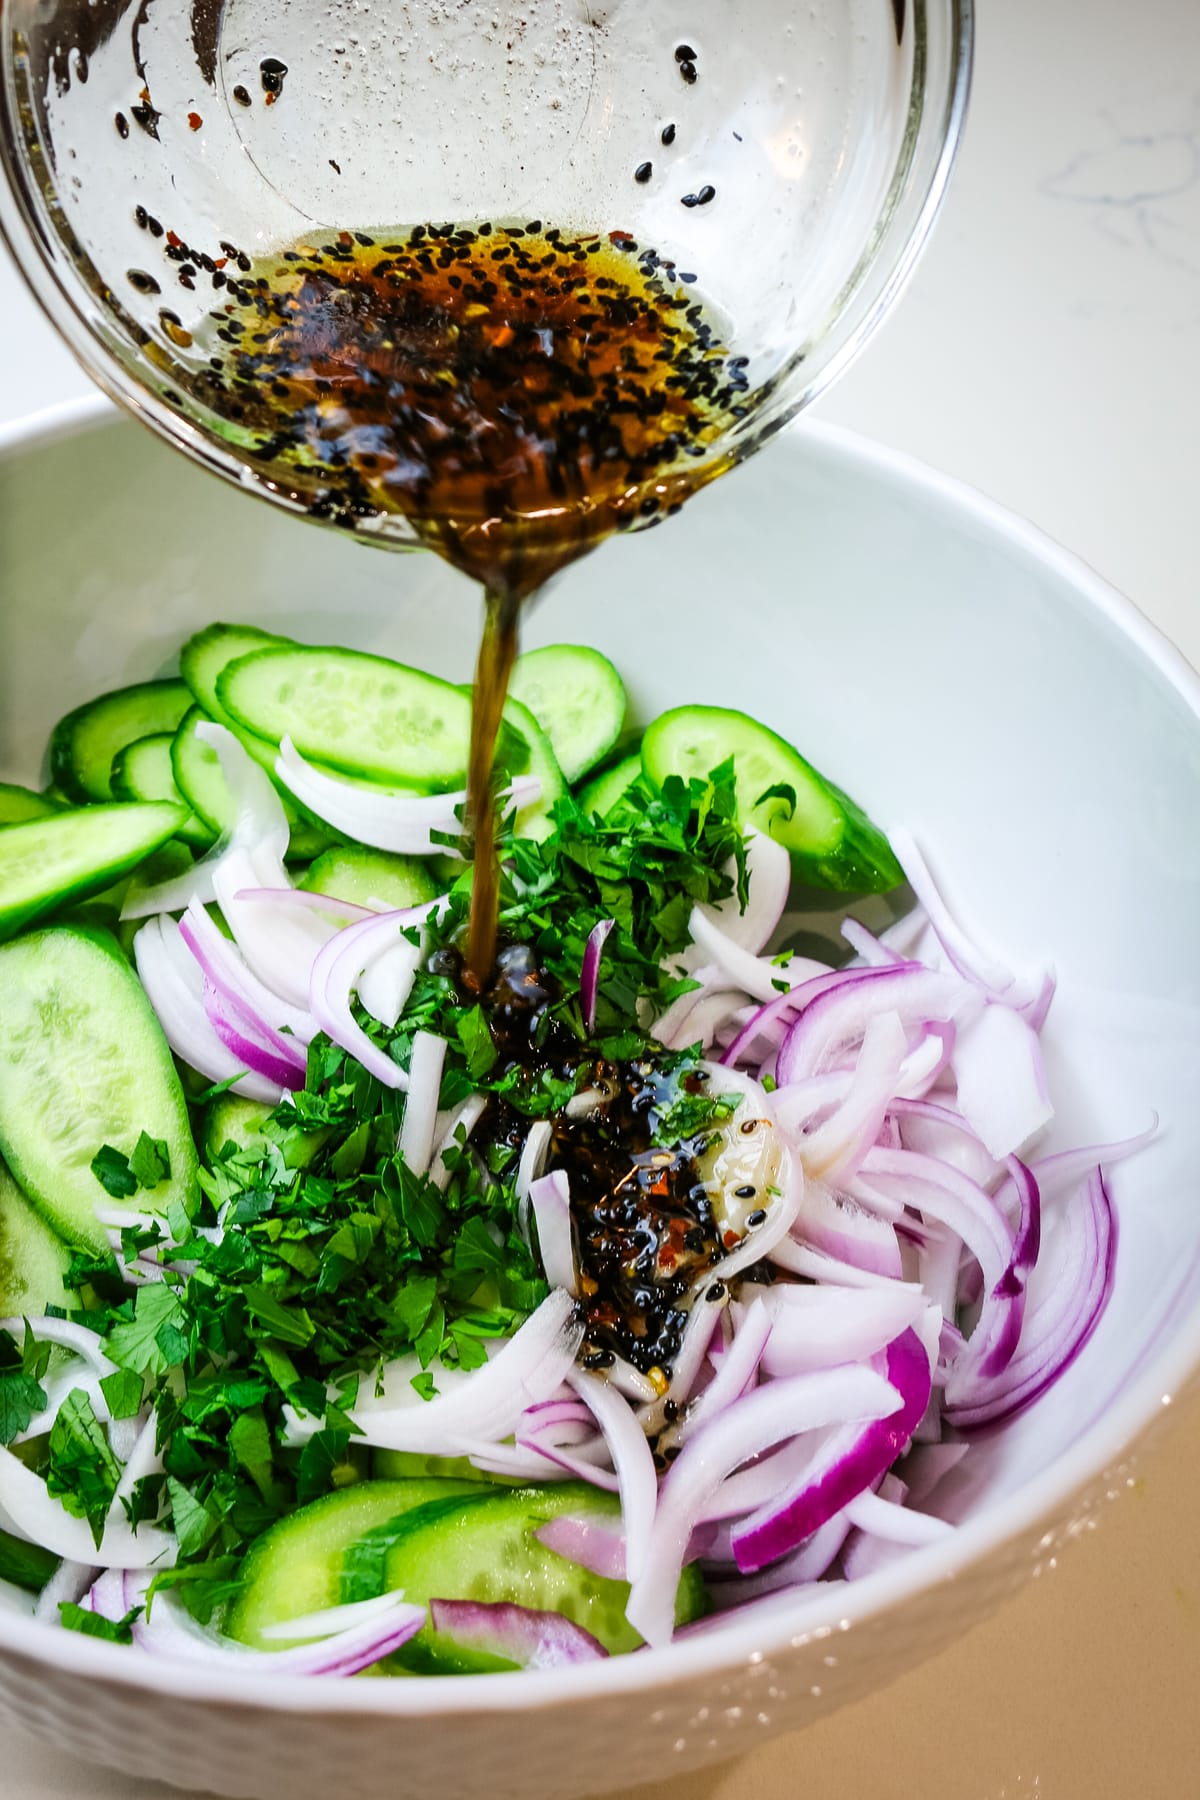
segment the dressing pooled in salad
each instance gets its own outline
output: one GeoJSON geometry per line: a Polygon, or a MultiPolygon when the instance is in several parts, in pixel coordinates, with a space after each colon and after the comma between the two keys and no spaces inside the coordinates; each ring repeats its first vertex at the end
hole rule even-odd
{"type": "Polygon", "coordinates": [[[558,644],[518,657],[497,740],[498,953],[481,981],[468,954],[474,842],[463,826],[471,693],[377,656],[215,624],[181,647],[180,676],[100,695],[54,728],[49,790],[0,789],[0,1572],[7,1596],[50,1623],[164,1655],[315,1675],[441,1675],[551,1667],[662,1646],[740,1615],[788,1608],[811,1583],[852,1580],[949,1534],[938,1503],[975,1433],[1030,1406],[1079,1355],[1106,1306],[1117,1242],[1105,1167],[1142,1140],[1045,1156],[1033,1149],[1052,1116],[1038,1039],[1054,994],[1052,974],[1021,975],[972,944],[945,908],[917,846],[901,831],[890,838],[775,731],[737,711],[689,704],[632,730],[620,675],[595,649],[558,644]],[[915,904],[877,935],[847,914],[840,967],[789,950],[805,895],[840,908],[908,881],[915,904]]]}

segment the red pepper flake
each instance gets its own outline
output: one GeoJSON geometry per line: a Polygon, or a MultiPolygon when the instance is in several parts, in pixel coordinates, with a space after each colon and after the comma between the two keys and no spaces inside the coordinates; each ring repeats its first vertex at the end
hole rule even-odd
{"type": "Polygon", "coordinates": [[[614,230],[608,234],[609,241],[616,245],[633,241],[632,233],[622,230],[614,230]]]}
{"type": "Polygon", "coordinates": [[[182,248],[182,241],[174,231],[169,230],[166,235],[166,242],[173,248],[182,248]]]}
{"type": "Polygon", "coordinates": [[[264,97],[264,104],[269,107],[274,105],[278,96],[275,91],[268,91],[264,97]]]}
{"type": "Polygon", "coordinates": [[[227,265],[228,258],[223,256],[223,257],[214,260],[213,266],[215,270],[221,270],[227,265]]]}
{"type": "Polygon", "coordinates": [[[188,113],[187,117],[188,125],[192,131],[197,131],[201,129],[203,122],[201,116],[197,113],[193,111],[188,113]]]}
{"type": "Polygon", "coordinates": [[[739,1244],[740,1240],[738,1234],[734,1231],[728,1228],[722,1235],[722,1241],[726,1250],[732,1250],[739,1244]]]}

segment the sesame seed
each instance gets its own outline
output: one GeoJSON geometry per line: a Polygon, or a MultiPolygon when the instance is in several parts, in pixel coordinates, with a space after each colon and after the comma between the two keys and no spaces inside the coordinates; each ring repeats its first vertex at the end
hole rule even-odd
{"type": "Polygon", "coordinates": [[[651,161],[645,161],[637,167],[634,173],[634,179],[639,183],[644,184],[650,181],[653,172],[651,161]]]}
{"type": "Polygon", "coordinates": [[[674,122],[670,122],[664,127],[661,133],[661,141],[664,146],[669,146],[675,141],[676,133],[676,126],[674,122]]]}

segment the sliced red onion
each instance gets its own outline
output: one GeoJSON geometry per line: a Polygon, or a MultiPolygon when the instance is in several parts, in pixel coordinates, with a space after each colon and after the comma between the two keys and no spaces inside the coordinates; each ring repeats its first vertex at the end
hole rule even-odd
{"type": "Polygon", "coordinates": [[[378,951],[365,966],[358,979],[357,990],[360,1003],[370,1016],[389,1029],[395,1028],[405,1008],[425,953],[425,940],[422,934],[415,945],[406,935],[378,951]]]}
{"type": "Polygon", "coordinates": [[[446,1046],[445,1039],[419,1029],[414,1036],[410,1061],[409,1082],[399,1142],[399,1152],[414,1174],[424,1175],[428,1170],[433,1151],[433,1140],[446,1046]]]}
{"type": "Polygon", "coordinates": [[[831,1258],[874,1275],[898,1281],[904,1272],[895,1225],[868,1210],[851,1197],[834,1195],[820,1182],[807,1182],[791,1238],[784,1238],[772,1248],[771,1259],[799,1274],[808,1272],[795,1259],[793,1239],[831,1258]]]}
{"type": "Polygon", "coordinates": [[[988,1288],[998,1284],[1011,1260],[1015,1238],[994,1198],[967,1177],[935,1159],[904,1150],[874,1149],[864,1159],[853,1192],[892,1198],[916,1208],[957,1233],[980,1264],[988,1288]]]}
{"type": "MultiPolygon", "coordinates": [[[[769,1593],[743,1604],[739,1604],[690,1622],[675,1633],[675,1640],[688,1642],[726,1630],[732,1625],[768,1625],[788,1615],[795,1607],[797,1590],[794,1586],[787,1592],[780,1591],[769,1593]]],[[[822,1583],[824,1590],[836,1587],[841,1583],[832,1580],[822,1583]]]]}
{"type": "Polygon", "coordinates": [[[894,1011],[907,1028],[922,1028],[933,1022],[955,1022],[983,1005],[960,979],[908,963],[894,967],[846,972],[837,984],[828,986],[807,1005],[789,1031],[778,1055],[778,1078],[781,1086],[838,1065],[862,1040],[869,1018],[883,1011],[894,1011]]]}
{"type": "Polygon", "coordinates": [[[248,966],[268,988],[302,1012],[309,1008],[310,974],[319,951],[339,932],[336,923],[318,912],[237,898],[239,894],[257,887],[282,885],[287,880],[282,861],[260,846],[244,847],[234,842],[214,870],[213,882],[216,899],[248,966]]]}
{"type": "Polygon", "coordinates": [[[312,964],[309,998],[311,1012],[320,1029],[387,1087],[405,1091],[410,1079],[388,1054],[375,1045],[353,1017],[350,1000],[363,971],[375,955],[401,941],[401,931],[421,923],[430,909],[426,906],[387,913],[345,928],[329,940],[312,964]]]}
{"type": "Polygon", "coordinates": [[[826,1574],[838,1555],[850,1531],[850,1521],[843,1511],[830,1520],[796,1551],[755,1575],[745,1576],[731,1575],[717,1564],[712,1571],[721,1577],[711,1582],[709,1589],[722,1612],[732,1605],[741,1605],[772,1593],[784,1591],[816,1581],[826,1574]]]}
{"type": "Polygon", "coordinates": [[[789,1272],[811,1281],[832,1283],[853,1289],[879,1288],[888,1289],[898,1285],[911,1285],[920,1292],[919,1283],[911,1284],[904,1282],[902,1268],[899,1276],[886,1275],[857,1265],[799,1242],[793,1237],[783,1241],[773,1252],[771,1260],[789,1272]]]}
{"type": "MultiPolygon", "coordinates": [[[[132,1625],[134,1643],[145,1651],[177,1659],[246,1668],[267,1674],[349,1677],[369,1668],[410,1640],[426,1623],[425,1607],[405,1604],[399,1595],[387,1594],[365,1603],[330,1610],[323,1617],[329,1630],[317,1641],[275,1651],[256,1651],[198,1625],[170,1593],[156,1595],[147,1612],[132,1625]],[[340,1629],[332,1623],[340,1611],[351,1615],[352,1622],[340,1629]]],[[[144,1584],[126,1588],[126,1601],[144,1599],[144,1584]]]]}
{"type": "Polygon", "coordinates": [[[654,1384],[636,1367],[615,1354],[614,1361],[607,1371],[609,1383],[627,1397],[642,1403],[653,1402],[657,1396],[654,1384]]]}
{"type": "Polygon", "coordinates": [[[957,1038],[953,1061],[957,1085],[957,1108],[991,1154],[999,1160],[1023,1148],[1049,1121],[1054,1113],[1046,1087],[1041,1047],[1035,1032],[1021,1015],[1004,1005],[990,1004],[957,1038]]]}
{"type": "Polygon", "coordinates": [[[1150,1125],[1141,1133],[1121,1140],[1064,1151],[1038,1160],[1030,1166],[1044,1199],[1052,1199],[1063,1193],[1072,1192],[1097,1168],[1107,1169],[1112,1165],[1128,1158],[1150,1143],[1157,1134],[1159,1125],[1158,1115],[1154,1114],[1150,1125]]]}
{"type": "Polygon", "coordinates": [[[696,1287],[715,1281],[727,1282],[744,1269],[771,1256],[778,1245],[785,1240],[800,1216],[806,1188],[803,1170],[797,1156],[786,1150],[780,1156],[779,1174],[782,1190],[768,1198],[767,1216],[760,1225],[748,1228],[738,1245],[697,1280],[696,1287]]]}
{"type": "Polygon", "coordinates": [[[891,837],[893,850],[925,913],[932,930],[952,967],[965,979],[978,986],[991,997],[1030,1015],[1036,1030],[1043,1024],[1054,990],[1053,973],[1044,971],[1020,981],[1006,964],[983,950],[963,932],[942,898],[926,861],[909,832],[899,828],[891,837]]]}
{"type": "Polygon", "coordinates": [[[594,1032],[597,1006],[599,969],[604,945],[616,922],[610,918],[599,920],[588,935],[581,967],[580,991],[585,1029],[589,1035],[594,1032]]]}
{"type": "Polygon", "coordinates": [[[179,922],[180,934],[197,961],[207,981],[237,1011],[252,1034],[261,1036],[281,1056],[305,1065],[304,1047],[315,1034],[315,1024],[307,1008],[293,1007],[259,980],[249,967],[236,944],[226,939],[202,905],[192,902],[179,922]]]}
{"type": "Polygon", "coordinates": [[[205,1014],[222,1044],[244,1067],[280,1088],[296,1091],[305,1085],[305,1072],[291,1056],[283,1057],[244,1030],[227,1002],[205,981],[203,1002],[205,1014]]]}
{"type": "Polygon", "coordinates": [[[361,1396],[351,1415],[366,1445],[431,1454],[458,1454],[458,1443],[465,1438],[499,1442],[510,1436],[526,1408],[553,1394],[572,1367],[584,1331],[571,1295],[556,1288],[490,1360],[433,1400],[424,1403],[413,1391],[407,1368],[383,1369],[382,1394],[371,1392],[361,1396]]]}
{"type": "Polygon", "coordinates": [[[620,1519],[599,1513],[561,1514],[535,1529],[534,1535],[547,1549],[603,1578],[620,1581],[625,1579],[625,1535],[620,1519]]]}
{"type": "Polygon", "coordinates": [[[552,1288],[562,1289],[572,1296],[578,1292],[571,1222],[569,1178],[565,1171],[557,1170],[533,1180],[530,1186],[530,1198],[537,1229],[538,1244],[545,1276],[552,1288]]]}
{"type": "MultiPolygon", "coordinates": [[[[460,814],[468,799],[465,791],[432,795],[362,785],[327,773],[306,760],[285,735],[275,767],[277,777],[309,811],[362,844],[390,852],[413,855],[445,854],[448,847],[435,841],[433,834],[455,834],[461,831],[460,814]]],[[[518,811],[539,799],[542,783],[535,775],[515,778],[504,794],[508,809],[518,811]]]]}
{"type": "Polygon", "coordinates": [[[605,1658],[609,1653],[594,1636],[559,1613],[534,1610],[510,1603],[488,1603],[433,1598],[429,1606],[434,1630],[451,1636],[457,1645],[511,1662],[522,1668],[536,1670],[580,1664],[605,1658]]]}
{"type": "Polygon", "coordinates": [[[484,1093],[471,1096],[453,1116],[438,1142],[429,1173],[434,1185],[444,1191],[449,1182],[451,1172],[447,1164],[447,1155],[468,1140],[487,1108],[488,1098],[484,1093]]]}
{"type": "MultiPolygon", "coordinates": [[[[880,1375],[869,1368],[845,1368],[765,1384],[717,1417],[685,1446],[663,1479],[650,1549],[642,1576],[632,1587],[626,1616],[648,1643],[658,1647],[671,1639],[676,1589],[691,1533],[723,1480],[735,1469],[785,1439],[836,1424],[870,1420],[881,1439],[889,1433],[881,1422],[899,1407],[907,1415],[908,1408],[900,1393],[880,1375]]],[[[796,1547],[795,1541],[783,1544],[776,1555],[796,1547]]]]}
{"type": "Polygon", "coordinates": [[[849,1363],[863,1362],[882,1351],[916,1322],[926,1303],[919,1286],[895,1282],[888,1286],[858,1290],[834,1286],[778,1285],[765,1291],[760,1301],[772,1325],[763,1360],[764,1369],[773,1376],[791,1376],[849,1363]]]}
{"type": "Polygon", "coordinates": [[[527,1134],[519,1161],[515,1184],[518,1201],[518,1227],[526,1244],[530,1246],[530,1190],[533,1182],[543,1171],[552,1138],[552,1128],[548,1120],[540,1120],[532,1124],[527,1134]]]}
{"type": "Polygon", "coordinates": [[[690,977],[698,985],[675,1000],[654,1022],[650,1034],[667,1048],[680,1048],[702,1039],[703,1033],[690,1030],[691,1019],[702,1003],[711,1002],[719,1006],[722,1015],[741,997],[715,965],[706,965],[695,968],[690,977]]]}
{"type": "Polygon", "coordinates": [[[1117,1224],[1102,1171],[1095,1170],[1082,1191],[1058,1219],[1027,1304],[1022,1342],[1005,1369],[989,1380],[980,1374],[947,1386],[946,1416],[949,1423],[965,1431],[1011,1418],[1029,1406],[1073,1364],[1095,1330],[1111,1295],[1117,1239],[1117,1224]]]}
{"type": "Polygon", "coordinates": [[[939,1542],[953,1533],[953,1527],[940,1518],[914,1511],[870,1492],[863,1492],[849,1502],[844,1515],[854,1527],[863,1532],[890,1542],[916,1548],[939,1542]]]}
{"type": "Polygon", "coordinates": [[[806,1175],[826,1180],[844,1180],[853,1175],[880,1132],[899,1078],[907,1050],[906,1033],[897,1013],[888,1010],[867,1020],[850,1090],[833,1115],[796,1145],[806,1175]]]}
{"type": "Polygon", "coordinates": [[[702,1289],[696,1287],[667,1387],[655,1400],[640,1408],[638,1416],[643,1432],[653,1437],[661,1429],[669,1405],[682,1409],[689,1397],[706,1358],[714,1327],[731,1299],[728,1287],[711,1270],[702,1289]]]}
{"type": "Polygon", "coordinates": [[[795,988],[818,973],[824,973],[824,966],[806,958],[791,958],[783,967],[768,959],[753,955],[730,937],[708,915],[707,909],[698,905],[693,908],[689,925],[690,938],[706,960],[715,964],[744,992],[766,1004],[778,997],[780,981],[786,981],[789,988],[795,988]]]}
{"type": "Polygon", "coordinates": [[[87,1521],[69,1515],[59,1501],[48,1493],[45,1482],[8,1450],[0,1447],[0,1505],[25,1536],[64,1559],[81,1563],[96,1563],[110,1567],[139,1569],[171,1566],[178,1550],[174,1536],[155,1527],[141,1524],[135,1535],[118,1506],[113,1509],[105,1526],[99,1546],[87,1521]]]}
{"type": "Polygon", "coordinates": [[[115,1373],[116,1366],[104,1351],[103,1340],[98,1333],[74,1321],[47,1316],[19,1317],[11,1316],[0,1319],[0,1329],[21,1340],[27,1328],[37,1341],[53,1344],[72,1352],[86,1361],[98,1377],[115,1373]]]}
{"type": "MultiPolygon", "coordinates": [[[[795,1487],[741,1522],[732,1534],[732,1545],[739,1569],[750,1574],[794,1550],[860,1493],[876,1484],[908,1444],[928,1405],[931,1389],[929,1360],[919,1338],[909,1329],[886,1352],[887,1380],[900,1399],[900,1407],[855,1429],[835,1432],[812,1472],[795,1487]]],[[[820,1376],[794,1378],[798,1381],[820,1381],[820,1376]]],[[[777,1384],[769,1383],[761,1392],[769,1395],[777,1384]]]]}
{"type": "Polygon", "coordinates": [[[360,921],[392,909],[384,904],[367,906],[346,901],[330,895],[288,886],[241,889],[235,896],[238,900],[292,906],[326,913],[347,923],[360,921]]]}
{"type": "Polygon", "coordinates": [[[657,1500],[657,1476],[652,1452],[637,1418],[624,1398],[603,1379],[576,1368],[567,1375],[568,1383],[590,1409],[607,1445],[619,1486],[625,1542],[626,1579],[632,1581],[641,1574],[648,1552],[657,1500]]]}
{"type": "Polygon", "coordinates": [[[892,966],[905,960],[902,955],[868,930],[859,922],[851,918],[842,920],[840,928],[842,935],[865,966],[874,967],[892,966]]]}
{"type": "Polygon", "coordinates": [[[900,1147],[933,1157],[955,1168],[982,1187],[987,1188],[995,1181],[998,1172],[996,1163],[966,1120],[947,1103],[904,1097],[894,1099],[889,1110],[900,1126],[900,1147]]]}
{"type": "Polygon", "coordinates": [[[133,948],[137,972],[169,1044],[183,1062],[213,1082],[233,1081],[233,1092],[274,1106],[280,1103],[282,1087],[246,1070],[245,1065],[221,1042],[204,1009],[204,978],[179,934],[178,925],[165,915],[151,919],[136,935],[133,948]]]}
{"type": "Polygon", "coordinates": [[[716,1374],[707,1387],[695,1398],[683,1419],[660,1440],[660,1448],[684,1443],[700,1429],[753,1388],[772,1331],[773,1313],[760,1297],[750,1303],[738,1325],[729,1348],[720,1358],[716,1374]]]}

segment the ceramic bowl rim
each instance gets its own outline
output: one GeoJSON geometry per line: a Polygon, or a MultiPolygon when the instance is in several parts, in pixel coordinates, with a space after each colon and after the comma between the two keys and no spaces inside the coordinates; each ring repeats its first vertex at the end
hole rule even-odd
{"type": "MultiPolygon", "coordinates": [[[[333,1717],[363,1716],[375,1719],[449,1718],[539,1711],[596,1699],[641,1698],[702,1678],[715,1678],[877,1622],[883,1615],[965,1575],[971,1567],[1023,1540],[1114,1464],[1172,1403],[1200,1368],[1200,1310],[1175,1324],[1168,1342],[1151,1353],[1123,1396],[1041,1475],[952,1534],[855,1584],[842,1584],[798,1602],[794,1615],[784,1612],[658,1650],[569,1670],[406,1682],[325,1682],[196,1664],[130,1656],[126,1649],[76,1634],[52,1631],[42,1622],[0,1613],[0,1657],[16,1655],[59,1672],[206,1704],[333,1717]]],[[[1200,740],[1200,675],[1130,600],[1033,525],[969,486],[898,451],[810,417],[789,432],[802,433],[831,464],[867,472],[977,525],[1069,587],[1159,673],[1193,713],[1200,740]]],[[[122,419],[102,395],[68,402],[0,428],[0,480],[6,462],[122,419]]]]}

